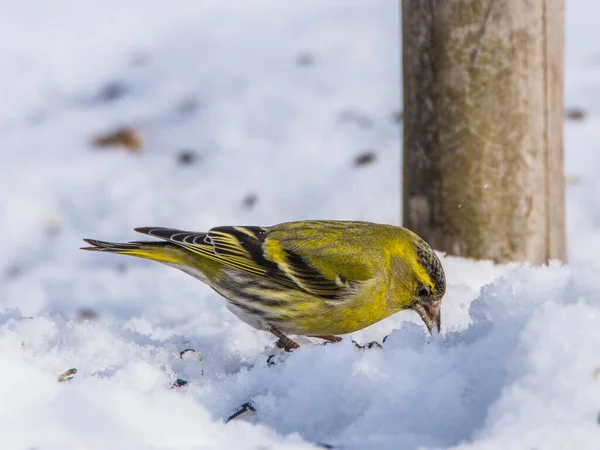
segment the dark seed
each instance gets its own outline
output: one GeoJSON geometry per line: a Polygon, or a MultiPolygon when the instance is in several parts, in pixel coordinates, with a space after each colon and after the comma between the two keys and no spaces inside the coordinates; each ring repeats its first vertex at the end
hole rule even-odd
{"type": "Polygon", "coordinates": [[[577,121],[581,121],[586,118],[587,114],[586,111],[581,108],[577,107],[575,107],[567,110],[565,113],[567,119],[577,121]]]}
{"type": "Polygon", "coordinates": [[[249,210],[253,208],[256,204],[258,199],[257,195],[250,193],[252,194],[249,194],[243,199],[242,204],[244,208],[249,210]]]}
{"type": "Polygon", "coordinates": [[[173,387],[176,388],[182,387],[188,384],[188,381],[181,379],[178,378],[173,384],[173,387]]]}
{"type": "Polygon", "coordinates": [[[230,416],[226,419],[225,423],[227,423],[232,420],[239,418],[246,415],[251,414],[256,412],[256,410],[250,401],[240,406],[237,411],[230,416]]]}
{"type": "Polygon", "coordinates": [[[59,376],[58,379],[59,382],[63,382],[70,381],[74,376],[77,372],[77,369],[75,368],[71,368],[59,376]]]}
{"type": "Polygon", "coordinates": [[[199,155],[195,152],[192,150],[183,150],[181,151],[180,151],[177,157],[178,162],[182,165],[190,165],[194,163],[199,159],[199,155]]]}
{"type": "Polygon", "coordinates": [[[354,162],[354,166],[357,167],[364,166],[372,163],[376,161],[377,157],[376,153],[370,150],[368,150],[359,155],[355,157],[354,162]]]}
{"type": "Polygon", "coordinates": [[[139,153],[142,148],[142,141],[138,132],[134,129],[130,127],[121,127],[111,132],[95,137],[92,142],[92,145],[99,148],[116,147],[123,147],[128,151],[132,153],[139,153]]]}
{"type": "Polygon", "coordinates": [[[98,315],[97,314],[94,310],[85,308],[79,311],[78,315],[78,319],[80,322],[87,321],[91,321],[96,319],[98,315]]]}
{"type": "Polygon", "coordinates": [[[111,102],[117,100],[127,94],[129,88],[123,82],[119,81],[111,81],[104,86],[101,90],[98,97],[100,101],[107,102],[111,102]]]}
{"type": "Polygon", "coordinates": [[[180,352],[180,359],[183,359],[185,354],[188,353],[196,353],[196,350],[195,350],[191,348],[188,348],[180,352]]]}

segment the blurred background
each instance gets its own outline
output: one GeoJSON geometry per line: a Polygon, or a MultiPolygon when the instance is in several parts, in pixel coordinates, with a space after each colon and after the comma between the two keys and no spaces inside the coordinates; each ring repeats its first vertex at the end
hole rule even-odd
{"type": "MultiPolygon", "coordinates": [[[[159,225],[200,231],[221,224],[269,224],[302,219],[354,219],[399,224],[401,219],[401,145],[402,139],[400,17],[398,1],[309,0],[301,2],[251,1],[102,2],[33,1],[0,3],[0,87],[0,280],[0,301],[5,306],[19,306],[33,313],[46,309],[72,314],[90,299],[53,294],[41,285],[61,279],[61,283],[87,291],[89,281],[75,279],[76,270],[94,263],[120,271],[145,262],[95,257],[77,250],[83,237],[125,241],[137,238],[132,227],[159,225]]],[[[594,249],[600,249],[600,149],[600,130],[595,113],[600,101],[600,50],[595,44],[594,0],[570,0],[566,6],[566,84],[565,139],[569,262],[576,264],[599,266],[594,249]]]]}
{"type": "MultiPolygon", "coordinates": [[[[0,137],[0,272],[4,284],[47,265],[68,274],[72,265],[88,264],[91,257],[76,250],[82,236],[121,240],[135,238],[132,227],[160,225],[199,231],[220,224],[270,224],[291,220],[319,218],[367,220],[398,224],[401,216],[401,84],[399,6],[394,0],[277,2],[273,1],[141,1],[73,2],[65,0],[46,1],[0,2],[0,64],[1,70],[0,137]]],[[[600,185],[596,175],[600,162],[600,133],[595,113],[600,95],[600,51],[595,44],[594,0],[570,0],[566,6],[566,159],[569,261],[597,265],[590,244],[600,248],[600,185]]]]}
{"type": "MultiPolygon", "coordinates": [[[[50,277],[73,278],[75,268],[95,263],[122,268],[140,262],[92,256],[77,250],[85,236],[119,241],[137,239],[133,227],[158,225],[201,231],[220,224],[269,224],[302,219],[359,219],[398,224],[400,217],[400,141],[401,125],[399,11],[394,1],[312,1],[304,2],[240,1],[110,2],[33,1],[1,3],[0,54],[2,97],[0,108],[0,276],[5,287],[0,292],[0,303],[15,307],[33,281],[44,283],[50,277]]],[[[44,292],[31,314],[63,301],[44,292]]]]}

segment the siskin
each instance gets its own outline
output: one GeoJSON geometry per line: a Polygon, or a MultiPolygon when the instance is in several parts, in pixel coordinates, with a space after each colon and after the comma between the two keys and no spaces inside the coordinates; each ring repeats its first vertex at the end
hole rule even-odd
{"type": "Polygon", "coordinates": [[[213,228],[207,232],[190,232],[167,228],[137,227],[138,232],[164,240],[146,242],[114,243],[85,239],[91,246],[82,249],[128,255],[158,261],[181,270],[204,282],[228,300],[228,308],[243,321],[260,330],[269,331],[279,338],[278,345],[288,351],[299,346],[287,335],[304,335],[336,342],[341,339],[335,335],[355,332],[402,310],[413,310],[419,314],[431,334],[433,329],[440,330],[440,304],[445,291],[445,275],[438,257],[427,243],[407,228],[363,222],[340,221],[298,221],[268,227],[246,226],[227,226],[213,228]]]}

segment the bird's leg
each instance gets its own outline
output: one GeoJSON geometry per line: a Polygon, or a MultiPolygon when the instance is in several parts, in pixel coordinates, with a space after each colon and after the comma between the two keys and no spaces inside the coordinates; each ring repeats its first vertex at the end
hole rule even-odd
{"type": "Polygon", "coordinates": [[[275,345],[279,348],[282,348],[284,351],[289,352],[293,351],[295,349],[299,348],[299,345],[294,341],[285,335],[279,330],[275,327],[271,326],[268,331],[270,332],[279,338],[275,345]]]}
{"type": "Polygon", "coordinates": [[[341,337],[333,335],[311,335],[308,337],[311,337],[321,339],[331,343],[337,343],[342,341],[343,340],[341,337]]]}

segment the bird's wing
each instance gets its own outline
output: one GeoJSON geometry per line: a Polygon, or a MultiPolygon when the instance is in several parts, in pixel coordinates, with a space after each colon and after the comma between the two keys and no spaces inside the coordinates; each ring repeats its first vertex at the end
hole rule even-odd
{"type": "Polygon", "coordinates": [[[346,246],[340,249],[333,236],[317,239],[298,231],[290,233],[282,233],[275,229],[247,226],[226,226],[213,228],[207,233],[189,232],[165,228],[137,228],[136,231],[172,242],[192,252],[217,261],[225,265],[274,282],[286,288],[301,290],[326,299],[339,299],[344,297],[356,283],[372,277],[357,253],[357,249],[351,249],[346,246]]]}
{"type": "Polygon", "coordinates": [[[324,221],[301,221],[281,224],[268,228],[268,237],[264,245],[265,255],[269,260],[276,261],[288,275],[297,280],[299,284],[308,286],[310,290],[319,290],[319,281],[313,278],[313,274],[317,274],[322,278],[334,284],[339,289],[347,289],[374,278],[383,267],[383,253],[377,240],[373,240],[373,234],[369,228],[369,224],[358,222],[324,221]]]}
{"type": "Polygon", "coordinates": [[[192,232],[168,228],[152,227],[135,228],[135,231],[165,240],[184,248],[192,252],[222,263],[226,265],[254,275],[265,276],[270,269],[265,265],[258,263],[252,255],[256,252],[256,245],[260,238],[259,227],[225,227],[215,228],[207,232],[192,232]],[[221,231],[221,229],[229,231],[227,232],[221,231]]]}

